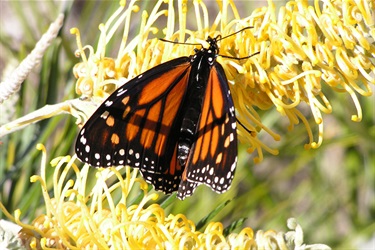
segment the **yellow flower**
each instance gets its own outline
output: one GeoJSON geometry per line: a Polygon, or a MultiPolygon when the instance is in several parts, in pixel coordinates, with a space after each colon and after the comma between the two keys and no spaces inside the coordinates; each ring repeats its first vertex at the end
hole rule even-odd
{"type": "Polygon", "coordinates": [[[372,94],[370,83],[375,84],[375,66],[374,62],[375,46],[370,40],[375,35],[373,16],[374,5],[372,1],[347,1],[323,2],[321,8],[316,0],[314,6],[308,6],[307,1],[290,1],[277,12],[272,1],[268,1],[269,6],[255,9],[247,18],[240,18],[235,5],[232,1],[224,1],[214,23],[210,26],[208,11],[203,1],[193,1],[197,31],[190,30],[186,27],[188,10],[186,2],[179,2],[177,14],[173,7],[173,1],[168,1],[168,9],[162,9],[162,1],[158,0],[150,14],[143,11],[139,34],[130,40],[128,34],[133,12],[140,11],[135,1],[130,1],[125,9],[125,1],[106,23],[100,26],[101,34],[96,52],[91,45],[82,46],[78,29],[71,29],[76,34],[79,47],[77,54],[82,57],[83,62],[76,65],[74,72],[77,78],[77,93],[83,96],[98,99],[99,103],[117,88],[123,78],[128,80],[161,63],[182,56],[191,55],[194,49],[187,45],[166,43],[156,38],[150,38],[152,34],[160,34],[155,22],[167,14],[166,27],[163,31],[165,39],[182,43],[187,42],[203,42],[207,36],[228,35],[242,28],[251,26],[252,28],[220,41],[220,55],[241,58],[259,52],[259,54],[244,60],[217,58],[225,69],[235,104],[237,117],[253,133],[249,133],[239,125],[239,139],[250,145],[249,152],[257,151],[258,157],[253,158],[257,163],[263,159],[263,149],[273,154],[277,154],[277,150],[269,148],[258,138],[257,133],[266,132],[276,140],[280,140],[280,136],[263,124],[256,109],[265,110],[275,107],[281,115],[286,116],[290,120],[289,130],[302,121],[305,126],[309,139],[306,148],[318,148],[323,140],[323,120],[322,113],[332,113],[332,107],[324,92],[327,87],[339,92],[346,92],[350,94],[357,109],[357,115],[352,115],[352,120],[359,122],[363,117],[357,94],[368,96],[372,94]],[[106,56],[106,46],[120,29],[124,30],[116,59],[106,56]],[[308,122],[300,109],[302,102],[307,104],[318,127],[317,141],[308,122]],[[179,30],[175,32],[175,17],[179,19],[179,30]],[[234,19],[228,18],[231,11],[234,19]],[[84,53],[88,49],[88,58],[84,53]]]}
{"type": "MultiPolygon", "coordinates": [[[[162,206],[158,204],[148,203],[158,198],[157,193],[149,193],[147,183],[141,178],[137,178],[137,170],[131,171],[129,167],[101,169],[95,171],[96,183],[92,186],[89,178],[93,178],[87,164],[80,170],[75,164],[75,156],[58,157],[51,161],[53,168],[53,190],[48,190],[46,175],[46,151],[43,145],[39,144],[37,149],[42,150],[41,174],[30,177],[32,182],[39,182],[42,189],[46,212],[40,215],[29,225],[21,222],[21,212],[17,210],[14,217],[7,212],[0,202],[0,208],[8,217],[22,227],[19,236],[24,246],[30,249],[194,249],[209,249],[215,247],[222,249],[234,248],[239,249],[250,249],[259,247],[285,249],[302,245],[303,241],[302,228],[293,220],[288,223],[291,231],[285,234],[281,232],[269,231],[265,232],[259,231],[254,234],[251,228],[244,228],[238,233],[232,233],[226,236],[224,232],[223,224],[218,222],[210,222],[203,232],[196,230],[196,225],[182,214],[167,214],[162,206]]],[[[318,245],[321,249],[329,249],[326,245],[318,245]]]]}

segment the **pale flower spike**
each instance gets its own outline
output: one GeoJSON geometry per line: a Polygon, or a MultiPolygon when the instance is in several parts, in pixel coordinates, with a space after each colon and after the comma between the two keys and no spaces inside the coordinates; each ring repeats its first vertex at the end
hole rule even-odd
{"type": "Polygon", "coordinates": [[[52,23],[47,31],[41,38],[37,43],[35,47],[32,51],[21,63],[5,80],[0,83],[0,104],[6,100],[20,89],[21,85],[33,68],[39,64],[43,56],[47,49],[51,44],[56,37],[59,31],[63,24],[64,18],[64,14],[59,14],[56,20],[52,23]]]}

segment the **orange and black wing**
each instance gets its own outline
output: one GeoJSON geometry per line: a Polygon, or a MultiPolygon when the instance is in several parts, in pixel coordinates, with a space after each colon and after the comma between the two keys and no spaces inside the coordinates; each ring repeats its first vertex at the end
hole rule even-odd
{"type": "Polygon", "coordinates": [[[197,185],[202,184],[209,186],[213,190],[219,193],[225,192],[230,186],[233,179],[237,161],[237,140],[235,111],[227,80],[222,66],[216,62],[211,68],[203,101],[202,110],[198,126],[197,138],[191,149],[182,178],[177,196],[182,199],[192,194],[197,185]]]}
{"type": "Polygon", "coordinates": [[[78,158],[84,162],[96,167],[102,167],[126,165],[139,169],[145,180],[153,185],[155,189],[170,193],[178,189],[181,179],[183,169],[176,160],[176,147],[179,130],[181,126],[181,109],[187,92],[189,75],[191,67],[188,57],[181,57],[155,67],[140,75],[125,84],[115,91],[94,113],[83,127],[78,136],[76,143],[76,151],[78,158]]]}

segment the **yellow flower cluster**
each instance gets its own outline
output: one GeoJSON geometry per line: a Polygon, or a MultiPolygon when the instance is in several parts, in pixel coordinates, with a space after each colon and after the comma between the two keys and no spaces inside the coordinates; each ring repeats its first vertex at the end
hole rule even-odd
{"type": "MultiPolygon", "coordinates": [[[[133,21],[132,13],[140,11],[135,0],[128,3],[125,10],[125,1],[106,23],[100,26],[101,35],[96,52],[91,45],[82,46],[78,29],[70,30],[77,35],[79,49],[76,54],[82,57],[83,62],[76,65],[74,72],[77,79],[77,93],[85,97],[92,98],[100,102],[117,88],[121,78],[128,80],[161,63],[182,56],[192,55],[193,49],[188,45],[166,43],[156,38],[150,39],[149,36],[159,32],[155,22],[167,14],[167,19],[163,38],[173,41],[203,43],[206,36],[227,35],[244,27],[254,27],[220,41],[220,54],[236,58],[246,57],[258,52],[260,53],[244,60],[238,60],[218,57],[218,61],[224,66],[235,104],[238,119],[244,124],[249,131],[259,132],[264,131],[279,141],[280,137],[263,124],[256,109],[266,110],[275,107],[282,115],[286,115],[290,122],[289,130],[302,121],[306,127],[309,139],[306,148],[321,146],[323,138],[323,120],[321,112],[332,113],[332,107],[323,90],[326,86],[338,92],[348,92],[352,98],[358,113],[352,117],[352,121],[360,121],[362,116],[361,108],[356,93],[366,96],[372,95],[370,83],[375,84],[374,67],[375,44],[370,39],[375,37],[374,18],[374,1],[323,1],[320,8],[320,1],[316,0],[314,6],[309,6],[307,0],[290,1],[277,12],[272,1],[268,1],[268,7],[256,8],[247,18],[240,18],[234,2],[229,0],[219,4],[221,9],[212,25],[209,25],[208,10],[203,1],[193,1],[197,32],[187,29],[186,22],[189,11],[187,1],[181,1],[178,5],[178,14],[174,11],[173,1],[168,1],[168,9],[163,9],[163,0],[157,1],[151,13],[143,12],[139,33],[129,41],[129,24],[133,21]],[[117,58],[106,57],[106,45],[121,28],[123,32],[117,58]],[[318,128],[318,140],[314,141],[314,135],[306,118],[298,108],[301,103],[308,104],[318,128]],[[178,31],[174,32],[176,15],[179,21],[178,31]],[[235,17],[230,19],[229,11],[235,17]],[[89,50],[87,58],[84,51],[89,50]]],[[[239,125],[239,139],[250,144],[249,152],[257,151],[256,162],[263,159],[262,149],[277,155],[277,150],[270,148],[259,140],[256,133],[250,134],[239,125]]]]}
{"type": "MultiPolygon", "coordinates": [[[[46,213],[40,215],[29,225],[21,222],[21,212],[17,210],[14,217],[7,212],[0,202],[0,208],[8,217],[22,227],[19,236],[24,246],[30,249],[212,249],[234,249],[288,249],[295,245],[303,245],[303,235],[302,230],[294,220],[289,233],[270,231],[259,231],[254,235],[252,228],[244,228],[238,233],[232,233],[225,237],[223,225],[218,222],[210,222],[203,232],[197,231],[194,223],[181,214],[173,215],[166,215],[163,207],[149,202],[157,199],[157,193],[148,193],[148,184],[142,179],[137,177],[137,170],[131,171],[129,167],[121,168],[100,169],[96,171],[96,180],[95,185],[91,187],[89,167],[87,164],[81,170],[74,164],[75,158],[70,156],[55,158],[50,164],[54,166],[53,175],[53,190],[48,190],[46,176],[46,151],[43,145],[39,144],[38,148],[42,151],[41,175],[31,176],[31,181],[40,183],[46,208],[46,213]]],[[[317,244],[320,248],[315,249],[330,249],[324,245],[317,244]]]]}
{"type": "Polygon", "coordinates": [[[320,9],[320,1],[314,1],[314,6],[309,6],[307,1],[290,1],[285,6],[280,8],[277,17],[273,2],[269,1],[269,7],[257,9],[246,20],[254,29],[256,48],[260,53],[258,60],[254,61],[254,66],[248,68],[247,73],[238,75],[234,81],[236,86],[246,78],[249,83],[244,91],[237,91],[237,94],[242,96],[244,104],[238,103],[237,108],[246,117],[246,107],[251,106],[256,106],[262,109],[266,109],[274,105],[281,114],[287,115],[291,123],[290,129],[302,119],[308,131],[310,142],[305,146],[317,148],[322,142],[323,136],[323,120],[321,112],[332,113],[332,108],[324,92],[324,84],[338,92],[346,92],[350,94],[357,109],[358,114],[351,117],[353,121],[360,121],[362,117],[361,107],[355,92],[365,96],[372,95],[370,83],[375,84],[375,79],[371,72],[375,74],[375,63],[373,59],[375,52],[375,44],[370,42],[375,38],[374,11],[374,1],[323,1],[320,9]],[[319,127],[319,135],[318,142],[314,142],[312,133],[307,121],[300,111],[296,108],[303,101],[310,106],[312,114],[316,123],[319,127]]]}

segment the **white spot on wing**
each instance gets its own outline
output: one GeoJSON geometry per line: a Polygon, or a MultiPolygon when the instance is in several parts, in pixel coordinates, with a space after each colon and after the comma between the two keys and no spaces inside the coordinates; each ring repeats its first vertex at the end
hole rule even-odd
{"type": "Polygon", "coordinates": [[[120,96],[127,92],[127,89],[122,88],[120,89],[119,89],[116,95],[119,96],[120,96]]]}
{"type": "Polygon", "coordinates": [[[107,100],[105,103],[105,104],[107,107],[112,105],[113,103],[113,101],[107,100]]]}
{"type": "Polygon", "coordinates": [[[233,142],[234,138],[234,136],[232,132],[230,135],[230,141],[233,142]]]}
{"type": "Polygon", "coordinates": [[[100,117],[100,118],[107,119],[107,118],[109,114],[109,113],[110,112],[106,111],[102,113],[100,117]]]}
{"type": "Polygon", "coordinates": [[[86,145],[87,141],[85,137],[83,135],[80,139],[80,142],[84,145],[86,145]]]}

